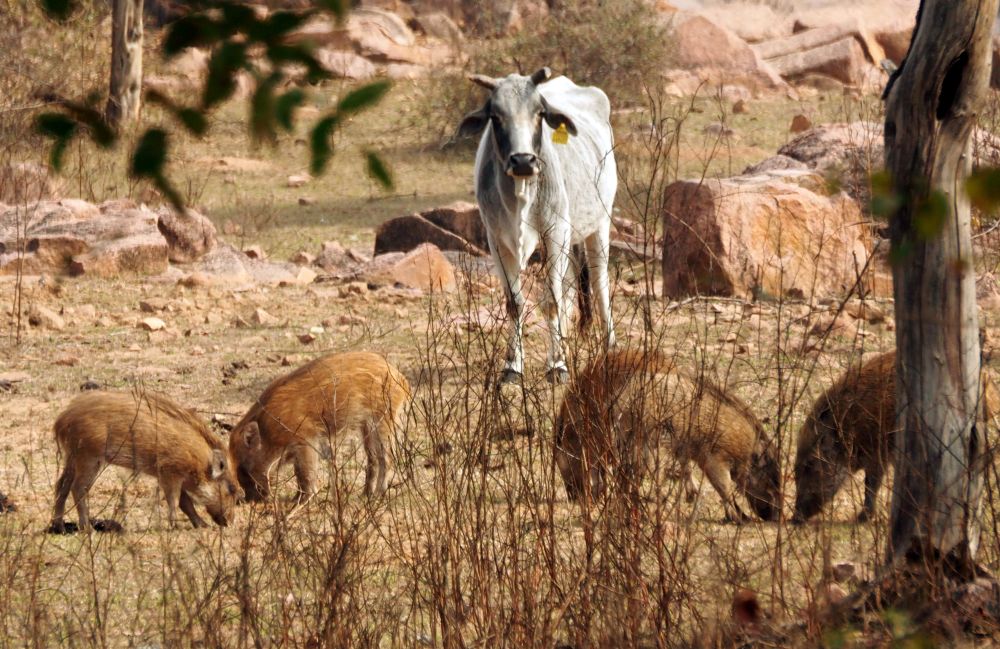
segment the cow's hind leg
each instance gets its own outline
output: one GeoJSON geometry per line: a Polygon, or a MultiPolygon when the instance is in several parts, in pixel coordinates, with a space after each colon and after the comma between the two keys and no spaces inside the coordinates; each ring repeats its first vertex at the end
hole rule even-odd
{"type": "Polygon", "coordinates": [[[596,301],[599,316],[603,329],[602,333],[606,344],[608,348],[614,346],[616,341],[611,313],[610,294],[610,284],[608,267],[610,240],[610,235],[607,227],[602,227],[599,231],[588,236],[585,241],[588,270],[592,295],[592,301],[596,301]]]}
{"type": "Polygon", "coordinates": [[[518,255],[506,250],[500,250],[491,242],[490,246],[496,273],[503,283],[505,290],[507,307],[511,328],[508,345],[505,367],[500,379],[500,383],[520,383],[523,373],[523,349],[522,344],[523,316],[525,300],[522,290],[520,277],[521,267],[521,261],[518,255]]]}

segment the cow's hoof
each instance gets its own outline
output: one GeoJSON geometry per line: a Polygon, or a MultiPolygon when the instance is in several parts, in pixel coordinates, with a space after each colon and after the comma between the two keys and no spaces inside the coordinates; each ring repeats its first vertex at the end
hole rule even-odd
{"type": "Polygon", "coordinates": [[[567,368],[563,367],[553,367],[548,370],[546,374],[546,378],[548,382],[554,385],[561,385],[567,383],[569,380],[569,373],[567,368]]]}
{"type": "Polygon", "coordinates": [[[521,372],[509,368],[505,368],[500,375],[499,384],[502,385],[512,384],[521,385],[523,376],[521,372]]]}
{"type": "Polygon", "coordinates": [[[46,531],[49,534],[61,535],[74,534],[78,532],[78,526],[76,522],[60,520],[62,521],[53,521],[46,531]]]}

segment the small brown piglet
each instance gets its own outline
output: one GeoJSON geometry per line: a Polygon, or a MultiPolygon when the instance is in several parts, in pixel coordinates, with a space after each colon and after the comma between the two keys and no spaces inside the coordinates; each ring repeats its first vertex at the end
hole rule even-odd
{"type": "Polygon", "coordinates": [[[618,478],[641,480],[657,448],[665,449],[673,456],[687,480],[689,497],[693,494],[689,470],[690,462],[696,463],[722,498],[727,521],[748,520],[736,501],[740,491],[756,514],[765,521],[776,520],[780,512],[780,478],[776,447],[767,436],[760,421],[741,400],[707,380],[679,370],[670,359],[654,351],[616,349],[595,360],[576,377],[565,396],[556,424],[555,458],[571,501],[588,491],[596,497],[603,493],[608,472],[618,478]]]}
{"type": "Polygon", "coordinates": [[[283,460],[293,463],[301,501],[315,493],[319,448],[346,429],[360,428],[367,458],[365,495],[381,494],[385,488],[387,464],[385,448],[411,395],[410,387],[405,377],[381,355],[367,352],[350,352],[322,356],[273,381],[230,433],[230,453],[239,480],[249,500],[266,500],[270,494],[269,469],[283,460]]]}
{"type": "Polygon", "coordinates": [[[236,502],[242,495],[222,439],[212,433],[198,416],[163,395],[147,392],[139,394],[100,391],[81,394],[59,415],[54,426],[55,437],[63,457],[64,467],[56,485],[56,496],[51,531],[65,532],[64,514],[67,497],[72,491],[78,514],[80,530],[89,530],[92,524],[88,509],[88,494],[100,471],[109,464],[157,477],[168,504],[168,517],[171,527],[176,526],[176,510],[178,505],[196,528],[207,525],[196,512],[194,503],[202,504],[217,525],[225,526],[236,502]]]}

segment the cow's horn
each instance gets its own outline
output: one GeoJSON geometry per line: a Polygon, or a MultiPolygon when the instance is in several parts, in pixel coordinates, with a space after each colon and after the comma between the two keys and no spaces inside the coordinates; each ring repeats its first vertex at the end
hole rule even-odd
{"type": "Polygon", "coordinates": [[[477,74],[473,74],[468,77],[469,80],[488,89],[493,90],[497,87],[498,83],[496,79],[483,75],[477,74]]]}
{"type": "Polygon", "coordinates": [[[531,75],[531,80],[535,85],[539,85],[549,80],[552,75],[552,70],[548,67],[543,67],[538,70],[531,75]]]}

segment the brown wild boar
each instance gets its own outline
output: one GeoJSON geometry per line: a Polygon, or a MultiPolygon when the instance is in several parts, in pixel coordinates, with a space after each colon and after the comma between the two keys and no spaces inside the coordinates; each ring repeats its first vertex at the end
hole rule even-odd
{"type": "Polygon", "coordinates": [[[225,527],[234,504],[242,495],[222,439],[212,433],[197,415],[162,395],[148,392],[140,394],[94,391],[79,395],[58,417],[54,426],[55,437],[64,459],[64,468],[57,482],[52,531],[65,531],[64,513],[67,496],[72,492],[78,513],[80,530],[91,529],[88,507],[88,493],[99,473],[106,465],[111,464],[156,477],[159,481],[168,505],[168,519],[172,528],[176,523],[176,510],[178,505],[196,528],[206,525],[195,509],[195,503],[203,505],[215,523],[225,527]]]}
{"type": "Polygon", "coordinates": [[[349,428],[360,428],[367,459],[365,495],[381,494],[385,490],[386,464],[386,446],[411,395],[410,387],[405,377],[381,355],[365,352],[351,352],[322,356],[273,381],[230,433],[230,452],[240,482],[250,500],[265,500],[270,494],[269,469],[279,461],[292,461],[297,481],[300,500],[315,493],[319,446],[349,428]]]}
{"type": "Polygon", "coordinates": [[[734,486],[744,494],[755,513],[764,520],[775,520],[780,512],[780,477],[776,451],[756,417],[745,404],[716,385],[676,369],[671,360],[656,352],[613,350],[584,369],[568,389],[556,423],[555,457],[571,501],[579,498],[589,483],[592,495],[598,496],[603,492],[606,473],[612,472],[619,477],[641,478],[657,445],[670,450],[685,475],[691,461],[699,466],[723,500],[727,521],[747,520],[736,501],[734,486]]]}
{"type": "MultiPolygon", "coordinates": [[[[875,500],[886,470],[895,460],[896,423],[895,370],[896,353],[892,351],[880,354],[859,365],[854,365],[837,382],[818,398],[799,433],[794,471],[797,486],[793,522],[803,522],[814,516],[833,499],[847,478],[859,470],[865,471],[863,508],[856,518],[860,523],[868,520],[874,512],[875,500]]],[[[982,384],[986,417],[991,417],[997,410],[997,395],[985,371],[982,384]]]]}

